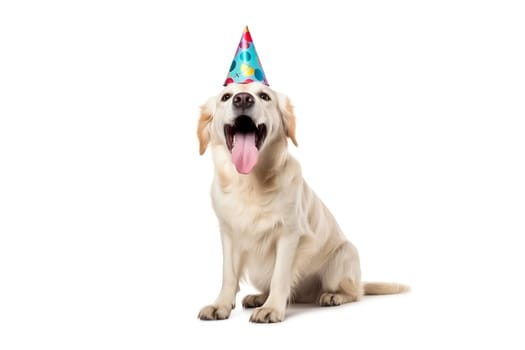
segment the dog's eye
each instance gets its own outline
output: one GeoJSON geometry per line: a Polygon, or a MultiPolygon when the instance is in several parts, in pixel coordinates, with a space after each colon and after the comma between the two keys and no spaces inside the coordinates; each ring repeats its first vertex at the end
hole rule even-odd
{"type": "Polygon", "coordinates": [[[266,101],[270,101],[271,99],[269,95],[263,92],[262,91],[259,95],[260,98],[266,101]]]}
{"type": "Polygon", "coordinates": [[[228,93],[224,94],[221,98],[221,102],[222,100],[223,102],[228,100],[232,95],[228,93]]]}

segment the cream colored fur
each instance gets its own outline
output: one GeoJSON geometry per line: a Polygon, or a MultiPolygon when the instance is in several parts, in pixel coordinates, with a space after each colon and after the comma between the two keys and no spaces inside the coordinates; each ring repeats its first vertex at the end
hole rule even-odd
{"type": "Polygon", "coordinates": [[[354,245],[346,239],[332,214],[304,181],[299,163],[287,152],[287,138],[297,145],[295,134],[295,117],[288,98],[259,83],[245,84],[229,84],[219,96],[210,98],[201,109],[198,131],[201,155],[210,146],[214,163],[215,173],[211,191],[212,203],[220,225],[223,255],[223,279],[221,291],[214,303],[201,309],[199,318],[205,320],[227,319],[235,305],[235,299],[241,278],[247,278],[262,294],[245,296],[243,307],[256,307],[250,319],[254,322],[278,322],[284,320],[287,302],[316,302],[323,306],[331,306],[359,300],[363,294],[389,294],[403,292],[408,287],[393,283],[362,284],[358,252],[354,245]],[[224,131],[224,123],[232,123],[236,116],[230,99],[221,102],[221,97],[225,94],[235,95],[240,92],[251,93],[255,100],[252,116],[256,124],[263,123],[267,126],[267,137],[260,149],[258,163],[249,175],[240,175],[232,163],[230,153],[226,146],[224,131]],[[262,91],[272,99],[267,101],[259,97],[262,91]]]}

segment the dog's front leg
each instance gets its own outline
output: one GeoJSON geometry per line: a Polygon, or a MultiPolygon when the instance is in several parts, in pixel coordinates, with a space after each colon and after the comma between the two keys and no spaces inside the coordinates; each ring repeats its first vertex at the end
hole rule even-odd
{"type": "Polygon", "coordinates": [[[292,271],[295,255],[299,240],[297,235],[290,234],[279,238],[277,242],[275,264],[270,287],[270,292],[264,304],[259,308],[255,310],[251,316],[250,321],[258,323],[269,323],[280,322],[284,320],[287,302],[290,294],[293,276],[292,271]]]}
{"type": "Polygon", "coordinates": [[[220,320],[227,319],[235,305],[235,298],[239,288],[239,267],[240,259],[239,252],[234,252],[231,239],[228,234],[222,233],[221,236],[222,240],[223,260],[223,276],[222,287],[218,297],[213,304],[203,307],[199,313],[198,317],[202,320],[220,320]]]}

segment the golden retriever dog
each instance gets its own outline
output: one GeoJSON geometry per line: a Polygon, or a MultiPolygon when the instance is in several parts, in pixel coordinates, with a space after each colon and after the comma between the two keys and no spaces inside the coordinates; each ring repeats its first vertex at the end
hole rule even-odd
{"type": "Polygon", "coordinates": [[[362,283],[358,252],[354,245],[347,240],[331,213],[303,179],[299,162],[290,155],[287,149],[288,139],[297,146],[295,131],[296,120],[288,97],[274,91],[265,85],[256,82],[247,84],[228,84],[218,96],[210,98],[202,107],[197,131],[201,155],[210,147],[215,169],[211,192],[212,204],[219,222],[222,243],[223,261],[222,287],[215,302],[201,309],[198,317],[203,320],[226,320],[234,307],[240,279],[246,277],[261,293],[246,296],[241,303],[247,308],[255,308],[249,321],[260,323],[283,322],[288,302],[317,303],[322,306],[334,306],[359,300],[363,294],[392,294],[406,291],[407,287],[394,283],[362,283]]]}

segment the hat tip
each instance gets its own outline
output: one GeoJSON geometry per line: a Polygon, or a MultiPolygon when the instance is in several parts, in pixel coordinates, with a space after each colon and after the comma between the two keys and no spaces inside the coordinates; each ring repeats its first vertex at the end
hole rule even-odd
{"type": "Polygon", "coordinates": [[[246,25],[245,24],[244,32],[249,32],[248,26],[246,25]]]}

